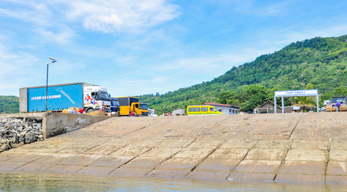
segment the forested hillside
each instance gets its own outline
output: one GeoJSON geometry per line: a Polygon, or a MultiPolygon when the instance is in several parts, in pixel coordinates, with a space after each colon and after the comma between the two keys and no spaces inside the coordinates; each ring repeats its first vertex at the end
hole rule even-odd
{"type": "MultiPolygon", "coordinates": [[[[179,108],[186,108],[187,105],[194,104],[202,104],[206,102],[216,102],[240,105],[242,110],[246,110],[247,105],[246,101],[249,101],[249,106],[251,109],[260,105],[268,99],[273,99],[274,90],[319,89],[321,103],[324,99],[328,99],[333,95],[347,94],[347,35],[339,37],[325,38],[319,37],[299,42],[293,43],[274,53],[260,56],[255,61],[244,64],[238,67],[234,67],[221,76],[216,78],[211,81],[178,90],[161,95],[154,95],[150,94],[140,96],[141,100],[148,103],[150,107],[155,109],[160,113],[164,112],[164,106],[166,112],[179,108]]],[[[298,102],[299,98],[293,98],[290,100],[286,100],[287,104],[298,102]]]]}
{"type": "Polygon", "coordinates": [[[2,112],[9,113],[18,113],[19,111],[19,98],[15,96],[0,96],[0,113],[4,113],[2,112]]]}
{"type": "MultiPolygon", "coordinates": [[[[320,96],[320,103],[334,95],[347,95],[347,35],[339,37],[323,38],[318,37],[311,39],[293,43],[274,53],[260,56],[254,61],[231,69],[224,74],[210,81],[184,88],[164,94],[149,94],[140,96],[141,101],[148,103],[150,108],[154,108],[159,115],[164,112],[170,112],[175,109],[181,108],[185,109],[187,105],[198,104],[203,104],[206,102],[217,102],[225,104],[241,105],[241,110],[245,111],[249,108],[252,109],[259,106],[267,100],[273,99],[274,91],[283,90],[312,89],[318,89],[320,96]]],[[[18,97],[12,96],[0,96],[0,112],[14,113],[19,111],[18,97]]],[[[286,105],[298,103],[314,103],[314,100],[307,100],[300,98],[291,98],[286,100],[286,105]]]]}

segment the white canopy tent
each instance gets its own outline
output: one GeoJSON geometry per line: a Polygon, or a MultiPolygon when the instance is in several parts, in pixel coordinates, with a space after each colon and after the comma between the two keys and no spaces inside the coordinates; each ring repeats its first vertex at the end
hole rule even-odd
{"type": "Polygon", "coordinates": [[[284,97],[293,97],[310,96],[316,96],[317,100],[317,112],[319,112],[319,104],[318,91],[317,89],[313,89],[311,90],[298,90],[280,91],[275,91],[274,100],[274,109],[275,109],[274,113],[277,113],[276,99],[277,97],[281,97],[282,99],[282,113],[284,113],[284,97]]]}

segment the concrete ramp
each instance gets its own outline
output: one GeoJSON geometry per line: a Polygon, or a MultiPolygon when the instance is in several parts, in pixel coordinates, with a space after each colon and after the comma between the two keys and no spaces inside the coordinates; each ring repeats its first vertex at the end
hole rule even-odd
{"type": "Polygon", "coordinates": [[[279,114],[275,115],[254,115],[212,116],[196,116],[174,117],[151,117],[143,119],[144,118],[116,118],[112,119],[112,123],[103,126],[103,134],[118,136],[124,138],[156,138],[160,139],[165,138],[190,138],[201,137],[220,138],[218,139],[236,137],[241,138],[258,139],[263,138],[284,139],[288,139],[302,116],[302,114],[279,114]]]}
{"type": "Polygon", "coordinates": [[[319,139],[324,140],[342,140],[347,141],[347,113],[343,112],[338,113],[334,112],[326,113],[307,113],[303,114],[301,119],[298,124],[297,127],[292,135],[291,139],[311,139],[315,140],[319,139]]]}
{"type": "Polygon", "coordinates": [[[346,113],[307,113],[303,114],[288,114],[212,116],[164,117],[124,117],[112,118],[93,124],[81,129],[8,151],[0,154],[0,173],[17,172],[69,174],[85,174],[90,175],[159,177],[207,180],[273,182],[290,182],[320,184],[338,184],[347,185],[347,151],[346,128],[344,122],[346,113]],[[336,120],[342,122],[330,125],[336,120]]]}

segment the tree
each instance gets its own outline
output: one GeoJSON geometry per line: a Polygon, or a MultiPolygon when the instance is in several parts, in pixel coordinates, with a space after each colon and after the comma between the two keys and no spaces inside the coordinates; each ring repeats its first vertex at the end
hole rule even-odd
{"type": "Polygon", "coordinates": [[[241,92],[237,95],[234,97],[237,99],[241,102],[241,111],[248,111],[248,107],[251,111],[254,108],[258,107],[265,102],[270,99],[271,99],[269,96],[269,90],[265,87],[261,85],[255,84],[256,85],[245,86],[243,87],[241,92]],[[248,101],[248,104],[245,102],[248,101]]]}
{"type": "Polygon", "coordinates": [[[231,104],[231,103],[234,99],[235,93],[231,92],[221,92],[218,99],[218,102],[222,104],[231,104]]]}
{"type": "Polygon", "coordinates": [[[314,89],[314,85],[311,83],[309,83],[307,84],[305,89],[314,89]]]}
{"type": "Polygon", "coordinates": [[[347,96],[347,87],[339,87],[335,88],[335,89],[333,93],[335,96],[339,96],[344,95],[342,96],[347,96]]]}
{"type": "MultiPolygon", "coordinates": [[[[232,68],[224,74],[207,82],[180,89],[171,93],[167,93],[160,95],[158,92],[154,98],[148,97],[141,97],[140,100],[149,104],[150,107],[156,109],[161,105],[165,104],[169,107],[174,105],[184,109],[184,105],[193,104],[197,104],[207,102],[218,102],[230,104],[239,104],[244,105],[245,101],[249,101],[250,108],[257,107],[267,100],[273,100],[273,91],[286,90],[313,89],[318,89],[321,97],[323,93],[325,99],[329,95],[347,95],[347,35],[343,36],[330,38],[315,38],[293,43],[271,54],[262,55],[251,62],[232,68]],[[234,97],[231,93],[235,93],[234,97]]],[[[301,99],[285,98],[285,105],[291,105],[289,100],[296,103],[301,99]]],[[[277,104],[281,103],[279,97],[277,104]]],[[[246,107],[241,109],[247,111],[246,107]]]]}

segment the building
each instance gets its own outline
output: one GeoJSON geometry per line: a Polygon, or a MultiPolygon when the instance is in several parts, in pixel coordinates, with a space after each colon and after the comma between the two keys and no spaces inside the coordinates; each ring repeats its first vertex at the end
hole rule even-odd
{"type": "MultiPolygon", "coordinates": [[[[274,113],[274,103],[270,100],[267,101],[258,108],[256,108],[256,113],[274,113]]],[[[293,111],[293,107],[289,106],[288,107],[284,107],[284,112],[287,113],[291,113],[293,111]]],[[[277,113],[282,113],[282,108],[278,106],[277,107],[277,113]]]]}
{"type": "Polygon", "coordinates": [[[213,106],[219,111],[226,115],[237,114],[239,114],[239,111],[240,107],[238,106],[227,104],[210,103],[205,103],[205,105],[209,105],[213,106]]]}

